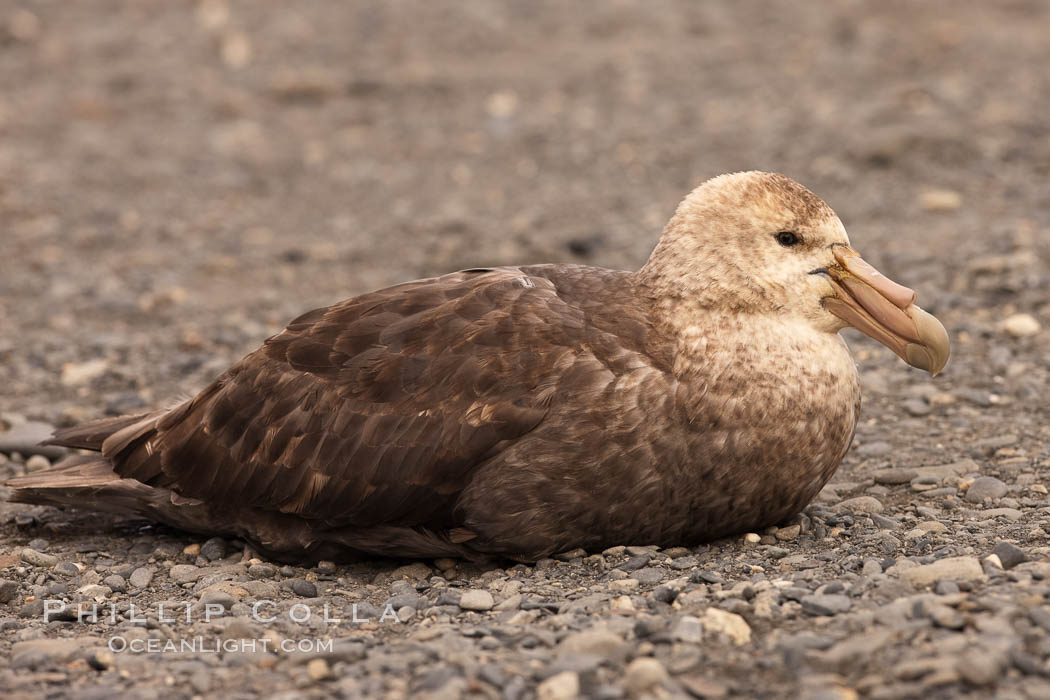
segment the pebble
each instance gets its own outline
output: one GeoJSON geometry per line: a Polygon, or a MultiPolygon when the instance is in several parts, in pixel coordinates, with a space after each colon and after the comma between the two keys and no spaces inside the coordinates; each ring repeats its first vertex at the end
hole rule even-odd
{"type": "Polygon", "coordinates": [[[150,585],[153,577],[153,572],[150,568],[144,567],[139,567],[132,572],[128,579],[129,583],[134,587],[138,589],[143,589],[150,585]]]}
{"type": "Polygon", "coordinates": [[[792,541],[798,538],[801,532],[801,525],[797,524],[793,524],[785,527],[779,528],[775,534],[776,539],[783,541],[792,541]]]}
{"type": "Polygon", "coordinates": [[[460,598],[459,607],[465,610],[484,611],[491,610],[495,604],[492,596],[488,591],[476,589],[468,589],[463,592],[460,598]]]}
{"type": "Polygon", "coordinates": [[[248,568],[248,574],[251,578],[259,580],[272,578],[277,575],[277,567],[267,563],[259,563],[253,565],[248,568]]]}
{"type": "Polygon", "coordinates": [[[801,601],[802,611],[810,615],[819,616],[833,616],[839,613],[846,612],[851,608],[852,603],[848,596],[837,594],[816,594],[803,597],[801,601]]]}
{"type": "Polygon", "coordinates": [[[109,367],[108,363],[105,359],[97,358],[83,363],[67,363],[62,366],[61,375],[61,382],[67,386],[76,386],[87,383],[105,374],[109,367]]]}
{"type": "Polygon", "coordinates": [[[204,572],[197,566],[185,564],[180,564],[172,567],[169,571],[170,577],[178,584],[194,582],[202,576],[204,572]]]}
{"type": "Polygon", "coordinates": [[[311,598],[317,597],[318,593],[317,587],[313,582],[303,579],[295,579],[290,582],[290,587],[294,593],[302,597],[311,598]]]}
{"type": "Polygon", "coordinates": [[[941,559],[929,564],[904,569],[901,573],[902,578],[913,586],[918,587],[929,585],[943,579],[958,581],[968,581],[981,580],[986,577],[980,563],[975,557],[964,556],[941,559]]]}
{"type": "Polygon", "coordinates": [[[113,591],[123,593],[127,591],[127,581],[121,576],[114,574],[112,574],[105,577],[102,581],[102,583],[113,591]]]}
{"type": "Polygon", "coordinates": [[[626,643],[619,635],[603,627],[597,625],[586,630],[572,633],[567,636],[559,643],[557,650],[559,654],[590,654],[609,659],[622,659],[628,651],[626,643]]]}
{"type": "Polygon", "coordinates": [[[1003,497],[1007,492],[1008,489],[1006,484],[997,478],[989,476],[983,476],[974,480],[965,494],[965,500],[972,503],[980,503],[987,499],[995,499],[1003,497]]]}
{"type": "Polygon", "coordinates": [[[877,471],[872,475],[876,483],[890,485],[895,485],[908,483],[915,479],[918,475],[915,469],[903,468],[890,468],[877,471]]]}
{"type": "Polygon", "coordinates": [[[960,656],[956,664],[955,669],[961,678],[971,685],[980,686],[987,686],[996,682],[1000,677],[1003,667],[1002,659],[997,654],[975,649],[966,652],[960,656]]]}
{"type": "Polygon", "coordinates": [[[949,211],[957,209],[962,205],[962,195],[954,190],[940,189],[935,189],[922,192],[919,198],[919,203],[922,209],[929,211],[949,211]]]}
{"type": "Polygon", "coordinates": [[[912,398],[904,401],[903,406],[908,413],[913,416],[919,417],[928,415],[932,410],[931,406],[924,400],[916,398],[912,398]]]}
{"type": "Polygon", "coordinates": [[[673,628],[672,633],[673,638],[682,642],[698,644],[702,641],[703,635],[703,627],[700,619],[693,616],[687,615],[680,618],[673,628]]]}
{"type": "Polygon", "coordinates": [[[20,558],[31,565],[50,568],[55,565],[59,560],[56,556],[37,551],[37,550],[26,548],[21,551],[20,558]]]}
{"type": "Polygon", "coordinates": [[[1036,318],[1029,314],[1023,313],[1018,313],[1007,317],[1002,323],[1002,329],[1008,334],[1016,338],[1027,337],[1037,334],[1041,329],[1041,324],[1036,318]]]}
{"type": "Polygon", "coordinates": [[[641,657],[633,660],[624,671],[624,685],[628,692],[636,697],[651,691],[669,678],[667,671],[664,666],[659,660],[649,657],[641,657]]]}
{"type": "Polygon", "coordinates": [[[838,511],[849,511],[855,513],[881,513],[884,508],[883,504],[877,499],[871,496],[861,496],[844,500],[838,503],[835,508],[838,511]]]}
{"type": "Polygon", "coordinates": [[[200,554],[206,559],[210,561],[216,561],[226,557],[226,543],[224,539],[217,537],[209,539],[202,544],[200,548],[200,554]]]}
{"type": "Polygon", "coordinates": [[[541,682],[537,688],[537,700],[572,700],[580,696],[580,681],[578,673],[571,671],[563,671],[552,676],[541,682]]]}
{"type": "Polygon", "coordinates": [[[25,463],[26,472],[35,472],[44,470],[50,468],[51,464],[50,460],[45,456],[38,454],[29,457],[25,463]]]}
{"type": "Polygon", "coordinates": [[[69,451],[65,448],[56,446],[45,446],[39,444],[51,437],[55,427],[50,424],[37,421],[22,421],[14,424],[7,430],[0,433],[0,453],[9,454],[18,453],[24,456],[31,455],[41,455],[51,459],[56,459],[62,457],[69,451]]]}
{"type": "Polygon", "coordinates": [[[992,553],[998,557],[1004,569],[1010,569],[1028,560],[1028,557],[1024,550],[1016,545],[1006,541],[1000,541],[993,549],[992,553]]]}
{"type": "Polygon", "coordinates": [[[0,603],[8,603],[16,598],[18,589],[18,583],[15,581],[0,579],[0,603]]]}
{"type": "Polygon", "coordinates": [[[209,590],[202,593],[200,598],[200,602],[205,605],[220,605],[225,611],[229,612],[237,601],[233,596],[226,592],[218,590],[209,590]]]}
{"type": "Polygon", "coordinates": [[[725,611],[717,608],[709,607],[705,612],[702,621],[705,630],[709,632],[726,634],[737,646],[749,643],[751,638],[751,630],[744,618],[737,614],[725,611]]]}
{"type": "Polygon", "coordinates": [[[334,675],[326,659],[318,657],[311,659],[307,664],[307,674],[312,680],[317,681],[332,679],[334,675]]]}
{"type": "Polygon", "coordinates": [[[958,630],[964,628],[966,623],[964,616],[954,609],[946,605],[940,604],[931,604],[926,608],[926,613],[933,623],[942,628],[958,630]]]}

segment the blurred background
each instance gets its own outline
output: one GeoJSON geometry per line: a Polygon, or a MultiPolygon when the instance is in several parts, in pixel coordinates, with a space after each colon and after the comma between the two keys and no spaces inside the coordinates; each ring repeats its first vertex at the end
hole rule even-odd
{"type": "MultiPolygon", "coordinates": [[[[1036,402],[1045,385],[1050,247],[1050,4],[1036,0],[938,3],[850,0],[822,3],[614,1],[600,3],[371,1],[25,2],[2,0],[0,12],[0,409],[11,423],[27,417],[58,423],[142,409],[194,391],[301,311],[392,283],[472,266],[562,261],[632,269],[643,263],[679,199],[701,180],[728,170],[778,170],[813,188],[839,212],[857,248],[889,275],[918,289],[922,305],[941,315],[957,339],[954,380],[989,397],[1017,378],[1016,400],[1036,402]],[[1005,330],[1003,320],[1028,315],[1005,330]]],[[[889,353],[851,334],[877,393],[881,366],[904,372],[889,353]]]]}

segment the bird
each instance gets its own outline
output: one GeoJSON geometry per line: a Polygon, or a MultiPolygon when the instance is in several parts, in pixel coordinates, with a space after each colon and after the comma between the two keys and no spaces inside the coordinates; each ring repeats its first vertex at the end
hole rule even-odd
{"type": "Polygon", "coordinates": [[[156,411],[100,420],[56,431],[48,443],[80,450],[49,469],[10,479],[12,501],[90,509],[146,518],[189,532],[243,539],[262,555],[278,560],[359,560],[373,557],[532,561],[570,550],[598,551],[619,544],[689,546],[786,522],[804,509],[831,477],[851,445],[861,406],[857,367],[839,331],[852,326],[888,347],[908,364],[936,376],[950,359],[949,337],[940,321],[916,305],[916,292],[883,276],[852,248],[843,224],[830,207],[810,190],[782,174],[752,171],[716,176],[693,189],[676,208],[645,265],[633,272],[570,264],[543,264],[470,269],[396,285],[306,312],[189,399],[156,411]]]}

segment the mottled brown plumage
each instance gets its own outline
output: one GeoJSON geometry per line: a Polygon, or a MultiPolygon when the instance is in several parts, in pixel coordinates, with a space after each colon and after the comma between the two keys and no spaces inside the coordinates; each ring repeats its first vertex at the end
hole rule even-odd
{"type": "Polygon", "coordinates": [[[899,355],[929,350],[936,373],[948,352],[924,325],[911,333],[912,306],[885,302],[882,281],[836,259],[836,246],[848,251],[844,229],[828,206],[805,188],[778,174],[742,173],[709,180],[683,201],[646,266],[636,274],[567,264],[468,270],[380,290],[303,314],[191,399],[168,410],[60,430],[51,442],[97,452],[68,459],[53,470],[14,479],[15,499],[135,513],[189,530],[241,536],[273,556],[288,558],[347,557],[364,553],[416,557],[505,555],[529,560],[572,547],[599,548],[619,543],[688,544],[781,521],[802,509],[830,477],[850,445],[860,401],[855,366],[837,332],[845,323],[824,302],[844,288],[831,280],[861,280],[877,299],[851,303],[858,327],[886,316],[899,331],[899,355]],[[788,246],[776,235],[787,230],[800,240],[788,246]]]}

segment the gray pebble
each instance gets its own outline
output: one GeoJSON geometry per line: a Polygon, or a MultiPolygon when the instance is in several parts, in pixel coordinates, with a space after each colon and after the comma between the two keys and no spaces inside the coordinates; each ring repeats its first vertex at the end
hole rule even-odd
{"type": "Polygon", "coordinates": [[[227,549],[225,540],[219,537],[215,537],[208,540],[201,545],[200,554],[209,561],[214,561],[219,560],[225,557],[227,549]]]}
{"type": "Polygon", "coordinates": [[[632,577],[636,579],[643,584],[653,584],[663,581],[667,575],[667,571],[659,568],[651,567],[645,567],[637,570],[633,572],[632,577]]]}
{"type": "Polygon", "coordinates": [[[491,609],[494,605],[494,600],[491,594],[484,590],[470,589],[463,592],[460,599],[459,607],[465,610],[486,611],[491,609]]]}
{"type": "Polygon", "coordinates": [[[1019,547],[1007,541],[1001,541],[993,548],[992,553],[997,555],[1002,564],[1004,569],[1010,569],[1028,560],[1027,554],[1019,547]]]}
{"type": "Polygon", "coordinates": [[[132,572],[128,580],[133,587],[140,589],[146,588],[151,583],[153,576],[152,570],[146,567],[139,567],[132,572]]]}
{"type": "Polygon", "coordinates": [[[127,591],[127,582],[123,577],[115,574],[112,574],[105,577],[102,581],[103,584],[113,590],[113,591],[122,593],[127,591]]]}
{"type": "Polygon", "coordinates": [[[983,476],[977,478],[966,492],[965,498],[968,502],[975,503],[980,503],[987,499],[995,499],[1000,498],[1007,493],[1007,485],[999,479],[989,476],[983,476]]]}
{"type": "Polygon", "coordinates": [[[895,485],[909,483],[918,476],[916,470],[907,468],[890,468],[876,471],[873,475],[875,482],[881,484],[895,485]]]}
{"type": "Polygon", "coordinates": [[[72,562],[66,561],[62,561],[54,566],[53,571],[58,574],[66,576],[76,576],[81,573],[79,568],[72,562]]]}
{"type": "Polygon", "coordinates": [[[924,400],[916,398],[904,400],[903,405],[904,408],[910,415],[918,417],[928,415],[932,409],[924,400]]]}
{"type": "Polygon", "coordinates": [[[203,571],[194,565],[179,564],[174,566],[169,570],[169,574],[174,581],[180,584],[194,582],[203,575],[203,571]]]}
{"type": "Polygon", "coordinates": [[[7,580],[0,580],[0,603],[7,603],[15,599],[18,589],[18,582],[7,580]]]}
{"type": "Polygon", "coordinates": [[[802,611],[810,615],[819,616],[832,616],[849,610],[852,605],[851,601],[848,596],[839,594],[814,594],[803,597],[801,600],[802,611]]]}
{"type": "Polygon", "coordinates": [[[311,598],[317,597],[318,593],[316,585],[312,582],[304,579],[295,579],[291,581],[291,588],[294,593],[302,597],[311,598]]]}
{"type": "Polygon", "coordinates": [[[260,563],[252,565],[248,569],[248,575],[254,579],[265,579],[274,578],[277,574],[277,568],[271,564],[265,563],[260,563]]]}
{"type": "Polygon", "coordinates": [[[214,590],[212,591],[207,591],[200,597],[200,602],[205,605],[220,605],[228,613],[237,601],[233,596],[223,591],[214,590]]]}
{"type": "Polygon", "coordinates": [[[21,559],[27,563],[36,566],[45,567],[49,568],[53,566],[58,562],[58,558],[53,555],[47,554],[28,548],[22,550],[21,555],[21,559]]]}

